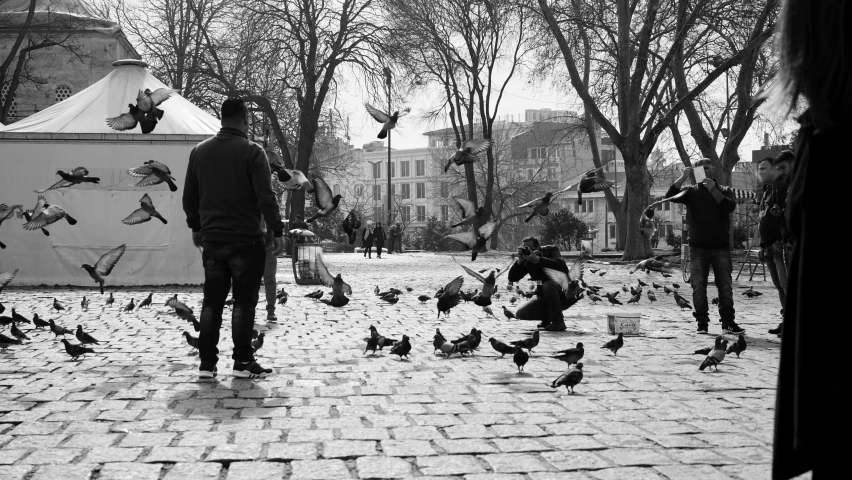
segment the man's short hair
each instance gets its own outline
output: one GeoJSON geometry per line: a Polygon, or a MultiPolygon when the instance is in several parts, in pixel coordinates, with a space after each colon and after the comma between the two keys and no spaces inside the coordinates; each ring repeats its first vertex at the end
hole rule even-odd
{"type": "Polygon", "coordinates": [[[528,236],[524,238],[523,237],[523,242],[525,242],[530,241],[534,243],[535,247],[535,249],[539,249],[540,248],[540,244],[538,239],[534,236],[528,236]]]}
{"type": "Polygon", "coordinates": [[[300,220],[303,219],[303,216],[298,214],[296,215],[296,219],[300,220]]]}
{"type": "Polygon", "coordinates": [[[700,167],[709,165],[713,165],[710,159],[706,158],[703,158],[693,162],[693,167],[700,167]]]}
{"type": "Polygon", "coordinates": [[[758,165],[759,165],[764,162],[768,162],[770,165],[771,166],[775,164],[776,160],[772,157],[766,157],[758,161],[758,165]]]}
{"type": "Polygon", "coordinates": [[[778,154],[778,155],[774,160],[773,165],[777,165],[784,162],[788,162],[793,163],[795,159],[795,156],[793,152],[789,150],[784,150],[778,154]]]}
{"type": "Polygon", "coordinates": [[[223,102],[221,108],[221,114],[222,120],[228,120],[244,118],[248,112],[247,108],[243,99],[238,97],[230,97],[223,102]]]}

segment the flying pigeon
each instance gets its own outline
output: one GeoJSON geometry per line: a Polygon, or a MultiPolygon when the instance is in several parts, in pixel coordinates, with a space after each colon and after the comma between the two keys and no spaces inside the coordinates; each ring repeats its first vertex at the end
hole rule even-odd
{"type": "Polygon", "coordinates": [[[265,150],[269,163],[270,169],[277,174],[279,182],[283,184],[284,188],[291,191],[295,191],[303,189],[308,193],[312,193],[314,188],[310,181],[302,171],[293,169],[293,170],[285,168],[284,162],[278,153],[270,149],[265,150]]]}
{"type": "Polygon", "coordinates": [[[349,301],[348,295],[352,296],[352,291],[351,286],[343,281],[340,273],[332,277],[326,266],[321,252],[316,252],[316,268],[323,285],[332,288],[332,297],[329,302],[330,306],[339,307],[345,306],[349,301]]]}
{"type": "Polygon", "coordinates": [[[88,264],[84,264],[80,267],[86,270],[94,281],[100,285],[100,293],[104,294],[104,287],[105,277],[109,275],[124,253],[126,249],[126,245],[122,244],[101,256],[94,266],[88,264]]]}
{"type": "Polygon", "coordinates": [[[475,225],[478,220],[483,218],[485,213],[485,208],[483,207],[476,208],[472,201],[459,197],[453,197],[460,209],[460,216],[462,220],[455,224],[451,225],[452,228],[468,225],[475,225]]]}
{"type": "MultiPolygon", "coordinates": [[[[29,230],[42,229],[44,232],[44,227],[52,224],[64,218],[71,225],[75,225],[78,221],[72,217],[60,206],[44,203],[44,206],[38,214],[34,214],[31,218],[24,226],[24,230],[29,230]]],[[[44,199],[40,197],[40,202],[44,199]]]]}
{"type": "Polygon", "coordinates": [[[478,229],[474,229],[470,231],[447,235],[445,238],[449,238],[462,244],[466,247],[465,250],[470,249],[472,252],[471,261],[475,261],[479,252],[485,251],[486,247],[486,243],[496,229],[496,223],[492,221],[487,223],[478,229]]]}
{"type": "Polygon", "coordinates": [[[580,180],[578,190],[578,205],[582,203],[582,194],[603,191],[613,186],[613,182],[597,176],[596,173],[601,169],[594,169],[588,172],[584,178],[580,180]]]}
{"type": "Polygon", "coordinates": [[[570,393],[574,394],[573,388],[583,380],[583,363],[581,362],[576,364],[576,367],[572,367],[565,373],[552,382],[551,388],[556,388],[560,386],[565,386],[568,392],[570,387],[570,393]]]}
{"type": "Polygon", "coordinates": [[[18,218],[21,218],[23,210],[23,205],[14,205],[10,206],[4,203],[0,203],[0,226],[6,220],[10,219],[14,213],[18,218]]]}
{"type": "Polygon", "coordinates": [[[568,271],[569,272],[564,272],[557,270],[544,267],[542,270],[548,278],[557,283],[570,299],[576,296],[570,293],[579,291],[579,282],[582,278],[583,272],[583,264],[582,259],[578,259],[574,261],[568,271]]]}
{"type": "Polygon", "coordinates": [[[450,310],[458,305],[461,300],[460,290],[463,284],[464,278],[460,275],[446,285],[438,299],[437,305],[438,317],[439,319],[441,313],[449,314],[450,310]]]}
{"type": "Polygon", "coordinates": [[[106,118],[107,125],[115,130],[122,131],[129,130],[135,128],[137,124],[141,124],[142,133],[145,134],[152,132],[159,120],[162,119],[164,112],[157,107],[174,94],[179,92],[178,90],[167,88],[160,88],[153,91],[149,89],[139,90],[136,100],[136,105],[128,104],[129,109],[129,113],[124,113],[116,117],[106,118]]]}
{"type": "Polygon", "coordinates": [[[43,193],[50,190],[54,190],[84,183],[91,183],[98,184],[100,179],[97,177],[88,177],[89,173],[87,169],[81,166],[76,168],[69,173],[59,170],[56,172],[62,179],[51,186],[43,190],[35,190],[35,193],[43,193]]]}
{"type": "Polygon", "coordinates": [[[487,150],[492,145],[492,141],[488,139],[469,139],[464,142],[454,155],[450,157],[444,169],[445,173],[446,173],[451,165],[455,164],[458,166],[469,163],[474,163],[477,155],[487,150]]]}
{"type": "MultiPolygon", "coordinates": [[[[33,218],[41,214],[44,209],[46,205],[46,200],[43,195],[39,195],[35,207],[31,210],[20,210],[20,216],[24,218],[28,223],[32,221],[33,218]]],[[[41,229],[45,236],[49,236],[51,234],[44,228],[41,229]]]]}
{"type": "Polygon", "coordinates": [[[356,239],[358,230],[361,228],[362,224],[359,213],[352,209],[344,220],[342,224],[343,229],[347,235],[350,244],[354,244],[356,239]]]}
{"type": "Polygon", "coordinates": [[[128,174],[135,177],[143,177],[133,186],[138,187],[153,186],[164,182],[168,184],[170,191],[174,192],[178,190],[175,180],[171,175],[171,172],[168,166],[155,160],[150,160],[145,162],[142,166],[127,170],[128,174]]]}
{"type": "Polygon", "coordinates": [[[377,109],[369,104],[365,104],[365,107],[370,115],[378,122],[383,124],[377,138],[382,139],[386,138],[389,131],[395,128],[399,119],[400,118],[410,113],[411,108],[405,108],[402,112],[396,111],[391,115],[377,109]]]}
{"type": "Polygon", "coordinates": [[[140,200],[141,207],[134,211],[129,216],[122,220],[122,223],[129,225],[135,225],[149,221],[153,218],[158,218],[163,224],[167,224],[168,222],[155,208],[148,194],[146,192],[140,200]]]}
{"type": "Polygon", "coordinates": [[[602,348],[608,349],[614,353],[617,357],[617,351],[623,347],[624,342],[623,337],[623,333],[619,333],[617,338],[609,341],[602,346],[602,348]]]}
{"type": "Polygon", "coordinates": [[[313,177],[314,195],[314,205],[319,210],[306,220],[307,223],[311,223],[316,219],[325,217],[331,214],[337,208],[342,197],[340,194],[332,196],[332,190],[322,178],[318,177],[313,177]]]}
{"type": "Polygon", "coordinates": [[[0,292],[2,292],[5,287],[12,281],[17,274],[19,269],[14,270],[0,273],[0,292]]]}
{"type": "Polygon", "coordinates": [[[501,275],[508,271],[510,266],[516,261],[512,258],[509,263],[495,275],[495,271],[493,270],[486,276],[484,277],[479,273],[463,265],[460,265],[467,273],[481,282],[482,282],[482,291],[475,297],[474,302],[477,306],[486,307],[492,303],[491,298],[497,290],[496,281],[501,275]]]}

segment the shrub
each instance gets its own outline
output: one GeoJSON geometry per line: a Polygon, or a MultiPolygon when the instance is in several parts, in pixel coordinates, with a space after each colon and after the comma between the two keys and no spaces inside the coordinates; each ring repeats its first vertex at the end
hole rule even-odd
{"type": "Polygon", "coordinates": [[[669,233],[665,239],[667,244],[672,248],[674,252],[678,253],[681,251],[682,239],[681,235],[676,235],[673,233],[669,233]]]}
{"type": "Polygon", "coordinates": [[[568,210],[564,209],[555,211],[551,211],[549,215],[545,216],[543,224],[539,232],[540,239],[541,244],[554,244],[564,251],[580,250],[581,246],[581,239],[585,237],[589,230],[589,226],[568,210]]]}
{"type": "Polygon", "coordinates": [[[455,246],[456,242],[445,237],[453,232],[451,228],[444,222],[440,221],[436,215],[432,215],[426,219],[426,227],[408,236],[406,244],[410,244],[411,248],[416,250],[435,251],[443,251],[458,250],[455,246]]]}

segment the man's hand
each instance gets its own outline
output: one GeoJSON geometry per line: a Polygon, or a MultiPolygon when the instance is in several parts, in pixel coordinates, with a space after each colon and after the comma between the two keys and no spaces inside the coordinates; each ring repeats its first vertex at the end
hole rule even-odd
{"type": "Polygon", "coordinates": [[[682,172],[681,175],[680,179],[683,180],[690,179],[692,175],[693,171],[693,167],[685,167],[682,172]]]}
{"type": "Polygon", "coordinates": [[[193,244],[197,247],[202,247],[202,239],[201,232],[193,232],[192,234],[192,238],[193,244]]]}
{"type": "Polygon", "coordinates": [[[277,256],[284,252],[285,245],[283,237],[274,237],[273,242],[273,253],[276,257],[277,256]]]}
{"type": "Polygon", "coordinates": [[[541,257],[540,256],[538,251],[533,251],[528,255],[524,256],[524,259],[529,262],[535,264],[539,263],[541,257]]]}
{"type": "Polygon", "coordinates": [[[715,190],[716,186],[716,182],[714,180],[709,178],[705,178],[702,182],[703,185],[709,190],[715,190]]]}

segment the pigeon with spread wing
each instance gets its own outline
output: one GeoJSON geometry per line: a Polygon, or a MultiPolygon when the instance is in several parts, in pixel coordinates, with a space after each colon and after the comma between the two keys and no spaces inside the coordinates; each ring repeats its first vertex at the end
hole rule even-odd
{"type": "Polygon", "coordinates": [[[445,174],[453,163],[459,166],[469,163],[474,163],[477,155],[487,150],[492,145],[492,141],[489,139],[471,139],[465,141],[454,155],[450,157],[444,169],[445,174]]]}
{"type": "Polygon", "coordinates": [[[168,88],[160,88],[153,91],[149,89],[139,90],[136,100],[136,105],[128,104],[129,109],[129,113],[124,113],[116,117],[111,117],[106,119],[107,125],[115,130],[122,131],[134,129],[139,124],[141,125],[142,133],[145,134],[152,132],[159,120],[163,118],[164,112],[157,107],[173,95],[180,91],[168,88]]]}
{"type": "Polygon", "coordinates": [[[668,201],[671,201],[679,199],[685,196],[688,190],[684,190],[679,193],[671,197],[661,199],[653,203],[646,208],[643,215],[640,218],[639,224],[640,232],[645,239],[649,241],[653,237],[657,230],[654,220],[656,207],[668,201]]]}
{"type": "Polygon", "coordinates": [[[613,182],[597,176],[597,172],[601,169],[599,168],[588,171],[584,178],[580,180],[578,188],[578,204],[582,204],[582,193],[590,193],[603,191],[613,186],[613,182]]]}
{"type": "Polygon", "coordinates": [[[302,189],[309,193],[313,192],[314,188],[310,181],[304,173],[299,170],[295,170],[287,169],[280,155],[272,149],[266,149],[265,151],[271,170],[277,174],[279,182],[283,184],[284,188],[288,190],[294,191],[302,189]]]}
{"type": "Polygon", "coordinates": [[[32,215],[24,226],[24,230],[32,230],[41,229],[46,233],[45,227],[54,223],[64,218],[71,225],[75,225],[78,221],[72,217],[60,206],[47,204],[42,196],[39,196],[39,205],[42,205],[39,213],[32,215]]]}
{"type": "Polygon", "coordinates": [[[94,266],[88,264],[84,264],[80,267],[86,270],[94,281],[100,285],[100,293],[104,294],[104,287],[105,277],[109,275],[126,250],[126,244],[122,244],[101,256],[94,266]]]}
{"type": "Polygon", "coordinates": [[[331,214],[337,208],[342,197],[340,194],[332,196],[332,190],[322,178],[318,177],[313,177],[314,195],[314,204],[318,211],[305,221],[310,224],[316,219],[325,217],[331,214]]]}
{"type": "Polygon", "coordinates": [[[156,210],[149,195],[146,192],[140,200],[140,208],[131,213],[129,216],[122,220],[122,223],[129,225],[135,225],[149,221],[154,217],[159,219],[164,224],[168,223],[166,219],[156,210]]]}
{"type": "Polygon", "coordinates": [[[442,292],[438,298],[437,305],[439,319],[441,313],[448,315],[451,309],[457,306],[461,301],[460,290],[463,284],[464,279],[462,276],[458,276],[444,287],[442,292]]]}
{"type": "Polygon", "coordinates": [[[447,235],[446,237],[461,243],[468,249],[472,250],[471,261],[475,261],[479,252],[486,251],[486,243],[496,229],[496,223],[492,221],[487,223],[478,229],[474,229],[470,231],[447,235]]]}
{"type": "Polygon", "coordinates": [[[343,229],[347,235],[350,244],[354,244],[357,236],[358,230],[362,227],[361,217],[359,213],[355,210],[351,210],[344,220],[342,224],[343,229]]]}
{"type": "Polygon", "coordinates": [[[524,221],[528,222],[537,215],[546,216],[549,214],[549,207],[555,198],[570,189],[574,185],[569,185],[555,192],[548,192],[543,196],[518,206],[521,208],[531,208],[533,209],[530,215],[524,221]]]}
{"type": "Polygon", "coordinates": [[[651,257],[640,262],[631,270],[631,274],[639,270],[644,270],[647,272],[654,271],[667,274],[674,274],[675,271],[670,262],[663,260],[664,256],[651,257]]]}
{"type": "Polygon", "coordinates": [[[389,131],[395,128],[399,119],[409,113],[411,109],[407,108],[402,111],[396,111],[391,115],[388,114],[374,107],[369,104],[365,104],[365,107],[370,115],[378,122],[383,124],[377,138],[382,139],[386,138],[389,131]]]}
{"type": "Polygon", "coordinates": [[[496,280],[502,275],[507,272],[515,260],[511,259],[509,263],[502,269],[495,270],[491,270],[487,276],[484,276],[477,272],[463,265],[459,264],[468,274],[480,281],[483,285],[480,293],[477,294],[474,298],[474,303],[479,306],[484,307],[491,305],[491,296],[497,291],[496,280]]]}
{"type": "Polygon", "coordinates": [[[133,186],[138,187],[151,186],[166,182],[172,192],[177,191],[179,187],[174,183],[175,179],[171,176],[171,172],[168,166],[155,160],[149,160],[139,167],[128,170],[128,174],[135,177],[144,177],[133,186]]]}
{"type": "Polygon", "coordinates": [[[54,190],[84,183],[91,183],[98,184],[100,179],[97,177],[88,177],[89,173],[87,169],[81,166],[76,168],[69,173],[59,170],[55,173],[62,178],[57,182],[48,188],[41,190],[35,190],[35,193],[43,193],[50,190],[54,190]]]}
{"type": "Polygon", "coordinates": [[[465,225],[475,225],[477,220],[483,218],[485,211],[484,207],[480,207],[477,209],[472,201],[459,197],[452,198],[455,200],[460,208],[460,216],[462,220],[455,224],[451,225],[451,228],[459,227],[465,225]]]}
{"type": "Polygon", "coordinates": [[[332,288],[332,299],[328,302],[330,306],[339,307],[345,306],[349,301],[348,295],[352,295],[352,291],[351,286],[342,280],[341,274],[332,277],[326,266],[321,252],[317,252],[316,257],[316,266],[320,279],[325,286],[332,288]]]}

